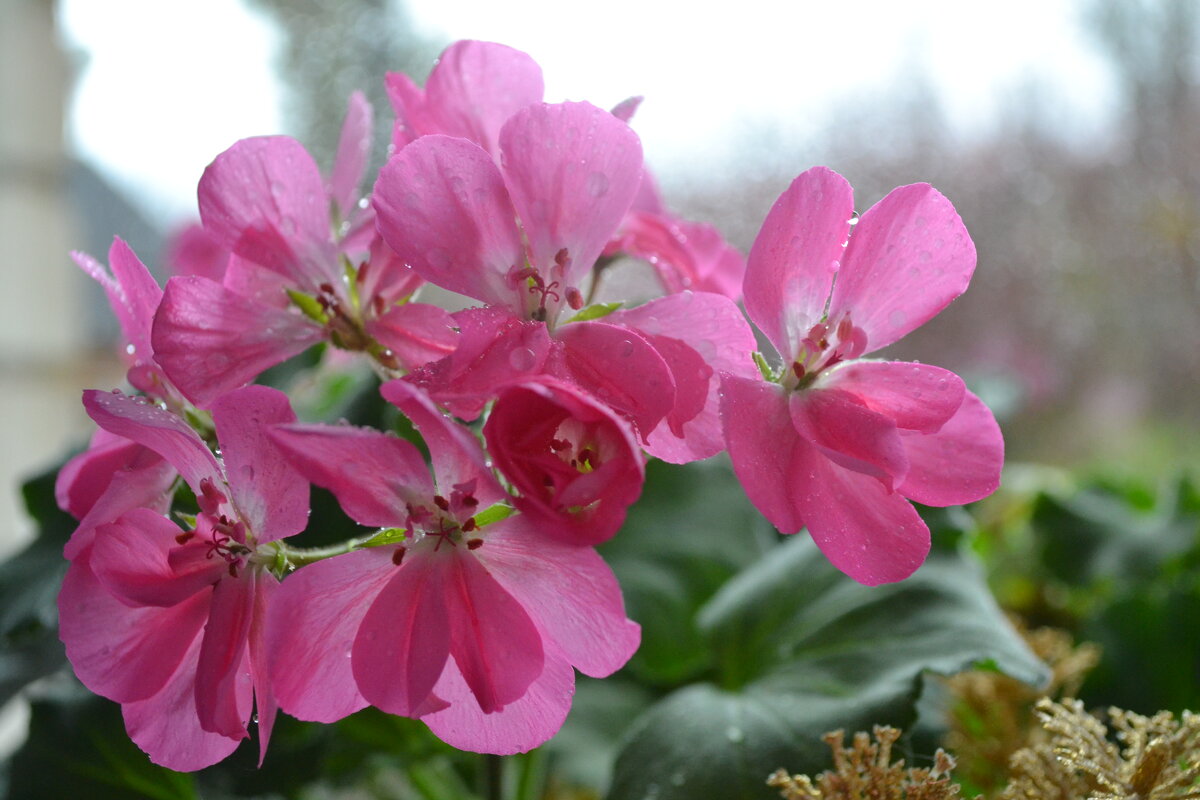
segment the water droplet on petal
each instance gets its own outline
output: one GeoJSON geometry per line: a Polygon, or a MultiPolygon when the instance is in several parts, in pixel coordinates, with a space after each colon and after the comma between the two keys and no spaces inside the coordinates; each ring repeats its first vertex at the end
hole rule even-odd
{"type": "Polygon", "coordinates": [[[608,192],[609,186],[609,179],[604,173],[596,171],[589,174],[586,180],[586,189],[589,195],[594,198],[598,198],[603,196],[608,192]]]}
{"type": "Polygon", "coordinates": [[[530,348],[520,347],[512,350],[509,354],[509,362],[513,369],[522,372],[528,371],[534,367],[536,359],[535,353],[530,348]]]}
{"type": "Polygon", "coordinates": [[[745,737],[744,733],[738,726],[730,726],[726,728],[725,733],[726,738],[731,742],[736,743],[742,742],[745,737]]]}

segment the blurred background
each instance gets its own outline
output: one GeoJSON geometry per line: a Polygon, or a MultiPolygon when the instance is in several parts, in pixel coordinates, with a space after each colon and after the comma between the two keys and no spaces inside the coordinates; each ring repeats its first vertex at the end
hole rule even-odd
{"type": "Polygon", "coordinates": [[[386,70],[404,70],[423,80],[439,50],[458,37],[498,40],[530,53],[545,70],[548,100],[585,99],[607,108],[634,94],[646,97],[633,122],[669,203],[683,216],[714,223],[745,252],[769,206],[795,175],[817,163],[839,170],[854,184],[860,212],[898,184],[928,180],[952,199],[976,241],[980,260],[971,290],[935,321],[890,349],[893,357],[933,362],[956,370],[993,405],[1006,430],[1010,460],[1156,475],[1172,473],[1198,459],[1197,375],[1200,364],[1200,5],[1188,0],[1020,0],[997,6],[942,0],[866,0],[845,4],[745,0],[713,12],[650,0],[616,0],[584,7],[550,0],[243,0],[191,3],[145,0],[0,0],[0,329],[2,493],[0,497],[0,556],[17,548],[27,534],[16,489],[19,477],[55,464],[92,429],[77,401],[81,388],[118,386],[121,370],[112,350],[117,329],[100,291],[71,264],[67,251],[81,249],[104,259],[114,233],[124,237],[156,271],[171,233],[195,217],[195,184],[210,159],[241,136],[294,134],[328,165],[349,91],[363,89],[377,108],[377,161],[382,163],[392,115],[381,87],[386,70]]]}

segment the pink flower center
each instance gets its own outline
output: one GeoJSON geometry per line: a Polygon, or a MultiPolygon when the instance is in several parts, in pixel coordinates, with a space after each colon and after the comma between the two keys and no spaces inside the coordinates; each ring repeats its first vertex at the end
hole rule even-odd
{"type": "MultiPolygon", "coordinates": [[[[407,503],[406,526],[413,546],[432,541],[432,550],[437,553],[443,546],[456,547],[462,544],[473,551],[483,545],[483,539],[476,535],[470,536],[479,530],[474,514],[479,502],[474,495],[474,481],[464,484],[455,484],[449,499],[439,494],[433,496],[431,504],[407,503]]],[[[400,564],[408,547],[401,546],[393,556],[394,563],[400,564]]]]}
{"type": "Polygon", "coordinates": [[[785,373],[782,380],[784,386],[798,390],[808,388],[821,372],[843,361],[859,357],[866,350],[867,338],[866,332],[852,323],[849,312],[843,312],[836,320],[820,322],[813,326],[801,341],[799,351],[790,366],[790,374],[785,373]]]}

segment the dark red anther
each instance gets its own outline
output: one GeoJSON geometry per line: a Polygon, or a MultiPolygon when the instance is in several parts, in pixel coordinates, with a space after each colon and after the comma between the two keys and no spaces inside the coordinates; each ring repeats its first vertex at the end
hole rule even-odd
{"type": "Polygon", "coordinates": [[[477,523],[474,517],[469,517],[466,522],[462,524],[461,529],[464,532],[470,532],[476,530],[478,527],[477,523]]]}
{"type": "Polygon", "coordinates": [[[803,365],[798,361],[794,361],[791,366],[793,372],[797,379],[803,379],[805,375],[805,369],[803,365]]]}
{"type": "Polygon", "coordinates": [[[580,464],[591,467],[591,461],[597,457],[598,453],[590,447],[586,447],[580,451],[577,459],[580,464]]]}
{"type": "Polygon", "coordinates": [[[462,505],[466,507],[475,508],[478,504],[478,499],[471,494],[466,494],[462,499],[462,505]]]}
{"type": "Polygon", "coordinates": [[[477,549],[483,545],[483,540],[479,538],[472,538],[467,541],[467,546],[469,550],[473,550],[477,549]]]}
{"type": "Polygon", "coordinates": [[[236,578],[238,577],[238,562],[234,561],[230,561],[228,565],[228,572],[231,577],[236,578]]]}
{"type": "Polygon", "coordinates": [[[559,250],[555,255],[554,260],[556,265],[565,269],[569,262],[570,258],[568,249],[564,247],[559,250]]]}
{"type": "Polygon", "coordinates": [[[189,531],[187,532],[183,532],[174,537],[177,543],[183,545],[195,536],[195,531],[189,531]]]}
{"type": "Polygon", "coordinates": [[[550,449],[555,452],[560,452],[569,449],[570,443],[566,441],[554,438],[552,438],[549,443],[550,449]]]}
{"type": "Polygon", "coordinates": [[[443,511],[448,511],[450,507],[449,503],[443,496],[439,495],[435,495],[433,499],[436,506],[443,511]]]}
{"type": "Polygon", "coordinates": [[[386,302],[381,295],[376,295],[372,300],[372,307],[376,316],[381,316],[386,309],[386,302]]]}
{"type": "Polygon", "coordinates": [[[581,292],[576,287],[571,287],[566,290],[566,299],[569,306],[574,310],[579,310],[583,308],[584,304],[584,299],[581,292]]]}
{"type": "Polygon", "coordinates": [[[327,282],[325,282],[320,284],[318,288],[322,293],[330,295],[334,295],[334,289],[333,285],[327,282]]]}
{"type": "Polygon", "coordinates": [[[395,565],[399,566],[402,562],[406,553],[406,547],[400,546],[392,553],[392,560],[395,565]]]}

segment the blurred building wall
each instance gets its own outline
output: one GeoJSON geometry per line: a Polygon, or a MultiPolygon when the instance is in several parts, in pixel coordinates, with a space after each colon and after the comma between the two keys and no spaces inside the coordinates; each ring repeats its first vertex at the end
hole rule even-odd
{"type": "Polygon", "coordinates": [[[91,426],[79,403],[79,388],[92,382],[98,370],[112,372],[111,359],[97,356],[96,347],[87,340],[81,283],[66,254],[78,244],[76,220],[68,197],[68,163],[63,134],[64,107],[72,73],[56,32],[53,0],[0,0],[0,280],[0,544],[0,558],[18,548],[33,532],[20,500],[19,483],[26,477],[59,461],[71,443],[84,440],[91,426]]]}

